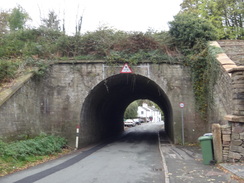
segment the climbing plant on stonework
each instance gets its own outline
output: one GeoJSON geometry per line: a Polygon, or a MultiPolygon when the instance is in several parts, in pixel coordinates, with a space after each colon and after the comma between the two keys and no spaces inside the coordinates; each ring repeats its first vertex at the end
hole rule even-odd
{"type": "Polygon", "coordinates": [[[181,51],[185,56],[185,65],[190,66],[191,75],[193,83],[193,89],[197,108],[202,118],[205,120],[207,119],[209,105],[209,101],[211,101],[210,96],[213,86],[209,86],[210,80],[212,76],[208,73],[213,73],[208,70],[213,67],[209,67],[209,63],[213,60],[208,58],[208,53],[207,42],[211,40],[216,40],[216,33],[215,29],[211,23],[206,20],[199,17],[194,14],[185,13],[181,13],[174,17],[175,18],[170,24],[170,28],[169,32],[173,37],[175,41],[175,46],[181,49],[181,51]]]}

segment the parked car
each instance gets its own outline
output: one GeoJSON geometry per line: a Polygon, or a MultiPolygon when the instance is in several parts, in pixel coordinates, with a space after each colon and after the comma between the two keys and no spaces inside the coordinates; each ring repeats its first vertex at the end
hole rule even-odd
{"type": "Polygon", "coordinates": [[[136,124],[137,125],[141,125],[141,122],[139,118],[134,118],[136,119],[133,119],[136,124]]]}
{"type": "Polygon", "coordinates": [[[149,122],[149,118],[144,117],[140,117],[140,119],[141,123],[145,123],[149,122]]]}
{"type": "Polygon", "coordinates": [[[132,127],[136,126],[136,124],[133,119],[128,119],[124,121],[124,126],[132,127]]]}
{"type": "Polygon", "coordinates": [[[145,122],[143,118],[139,118],[140,123],[144,123],[145,122]]]}

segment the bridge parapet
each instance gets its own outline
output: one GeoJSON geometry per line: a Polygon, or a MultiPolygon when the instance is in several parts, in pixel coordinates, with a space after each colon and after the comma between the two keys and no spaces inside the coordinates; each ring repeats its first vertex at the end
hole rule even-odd
{"type": "MultiPolygon", "coordinates": [[[[221,124],[213,124],[212,129],[214,140],[215,157],[218,162],[237,162],[244,161],[244,66],[240,66],[238,61],[241,61],[241,59],[237,60],[233,60],[232,57],[234,51],[226,51],[226,45],[224,45],[224,53],[220,53],[215,56],[222,68],[216,89],[216,100],[219,108],[215,111],[222,111],[220,116],[225,117],[222,119],[214,119],[215,123],[217,121],[221,124]],[[222,108],[219,106],[223,106],[222,108]]],[[[223,43],[214,41],[209,45],[217,47],[222,48],[223,43]]],[[[239,51],[237,55],[241,55],[239,51]]]]}
{"type": "MultiPolygon", "coordinates": [[[[218,161],[231,162],[240,162],[244,161],[244,67],[242,66],[241,66],[233,68],[228,71],[231,75],[232,83],[231,87],[233,105],[232,114],[226,115],[225,118],[228,122],[227,124],[221,126],[221,142],[217,143],[220,146],[222,146],[222,152],[218,154],[222,154],[222,159],[218,157],[218,161]]],[[[218,146],[214,148],[218,149],[218,146]]],[[[215,133],[214,129],[213,132],[215,133]]]]}
{"type": "MultiPolygon", "coordinates": [[[[231,129],[230,130],[230,134],[226,134],[230,137],[229,138],[224,140],[229,140],[229,143],[225,143],[225,144],[229,144],[229,152],[225,152],[224,160],[229,161],[244,161],[244,66],[240,66],[229,70],[229,73],[231,73],[232,82],[232,86],[233,106],[232,115],[228,115],[224,118],[229,121],[229,124],[227,128],[231,129]]],[[[227,130],[223,130],[223,132],[225,131],[227,130]]]]}
{"type": "Polygon", "coordinates": [[[234,105],[232,113],[234,115],[240,116],[244,116],[244,66],[239,66],[241,67],[231,68],[233,69],[229,70],[229,73],[231,73],[232,83],[232,96],[234,105]]]}

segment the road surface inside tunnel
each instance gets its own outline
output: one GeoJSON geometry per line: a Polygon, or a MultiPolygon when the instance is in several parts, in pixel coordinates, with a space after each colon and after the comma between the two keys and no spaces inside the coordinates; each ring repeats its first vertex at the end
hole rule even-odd
{"type": "Polygon", "coordinates": [[[22,183],[34,182],[39,183],[44,183],[48,182],[57,183],[75,183],[79,182],[94,183],[114,182],[118,183],[133,182],[147,183],[149,182],[160,183],[164,182],[164,171],[158,141],[158,133],[163,127],[163,123],[144,123],[135,127],[127,128],[121,137],[108,143],[95,146],[87,150],[82,150],[72,155],[63,157],[63,158],[46,163],[2,178],[0,178],[1,183],[15,182],[22,183]]]}

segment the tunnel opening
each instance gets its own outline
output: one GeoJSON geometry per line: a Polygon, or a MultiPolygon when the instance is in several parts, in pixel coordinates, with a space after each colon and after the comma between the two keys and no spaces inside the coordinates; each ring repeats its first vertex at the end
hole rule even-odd
{"type": "MultiPolygon", "coordinates": [[[[126,109],[124,113],[124,125],[130,127],[135,125],[139,125],[143,123],[147,123],[149,122],[156,123],[160,123],[164,124],[164,114],[163,112],[158,105],[151,101],[146,99],[138,99],[140,100],[136,100],[129,104],[126,109]]],[[[164,126],[163,124],[163,128],[164,130],[164,126]]]]}
{"type": "Polygon", "coordinates": [[[79,146],[81,146],[97,142],[107,138],[121,134],[124,130],[124,113],[128,105],[134,101],[140,99],[147,99],[153,102],[158,105],[164,114],[165,131],[169,138],[174,142],[173,117],[173,113],[172,109],[171,104],[165,92],[155,82],[148,78],[144,76],[137,74],[119,74],[109,77],[102,81],[92,89],[86,98],[83,104],[81,112],[80,120],[80,141],[79,146]]]}

